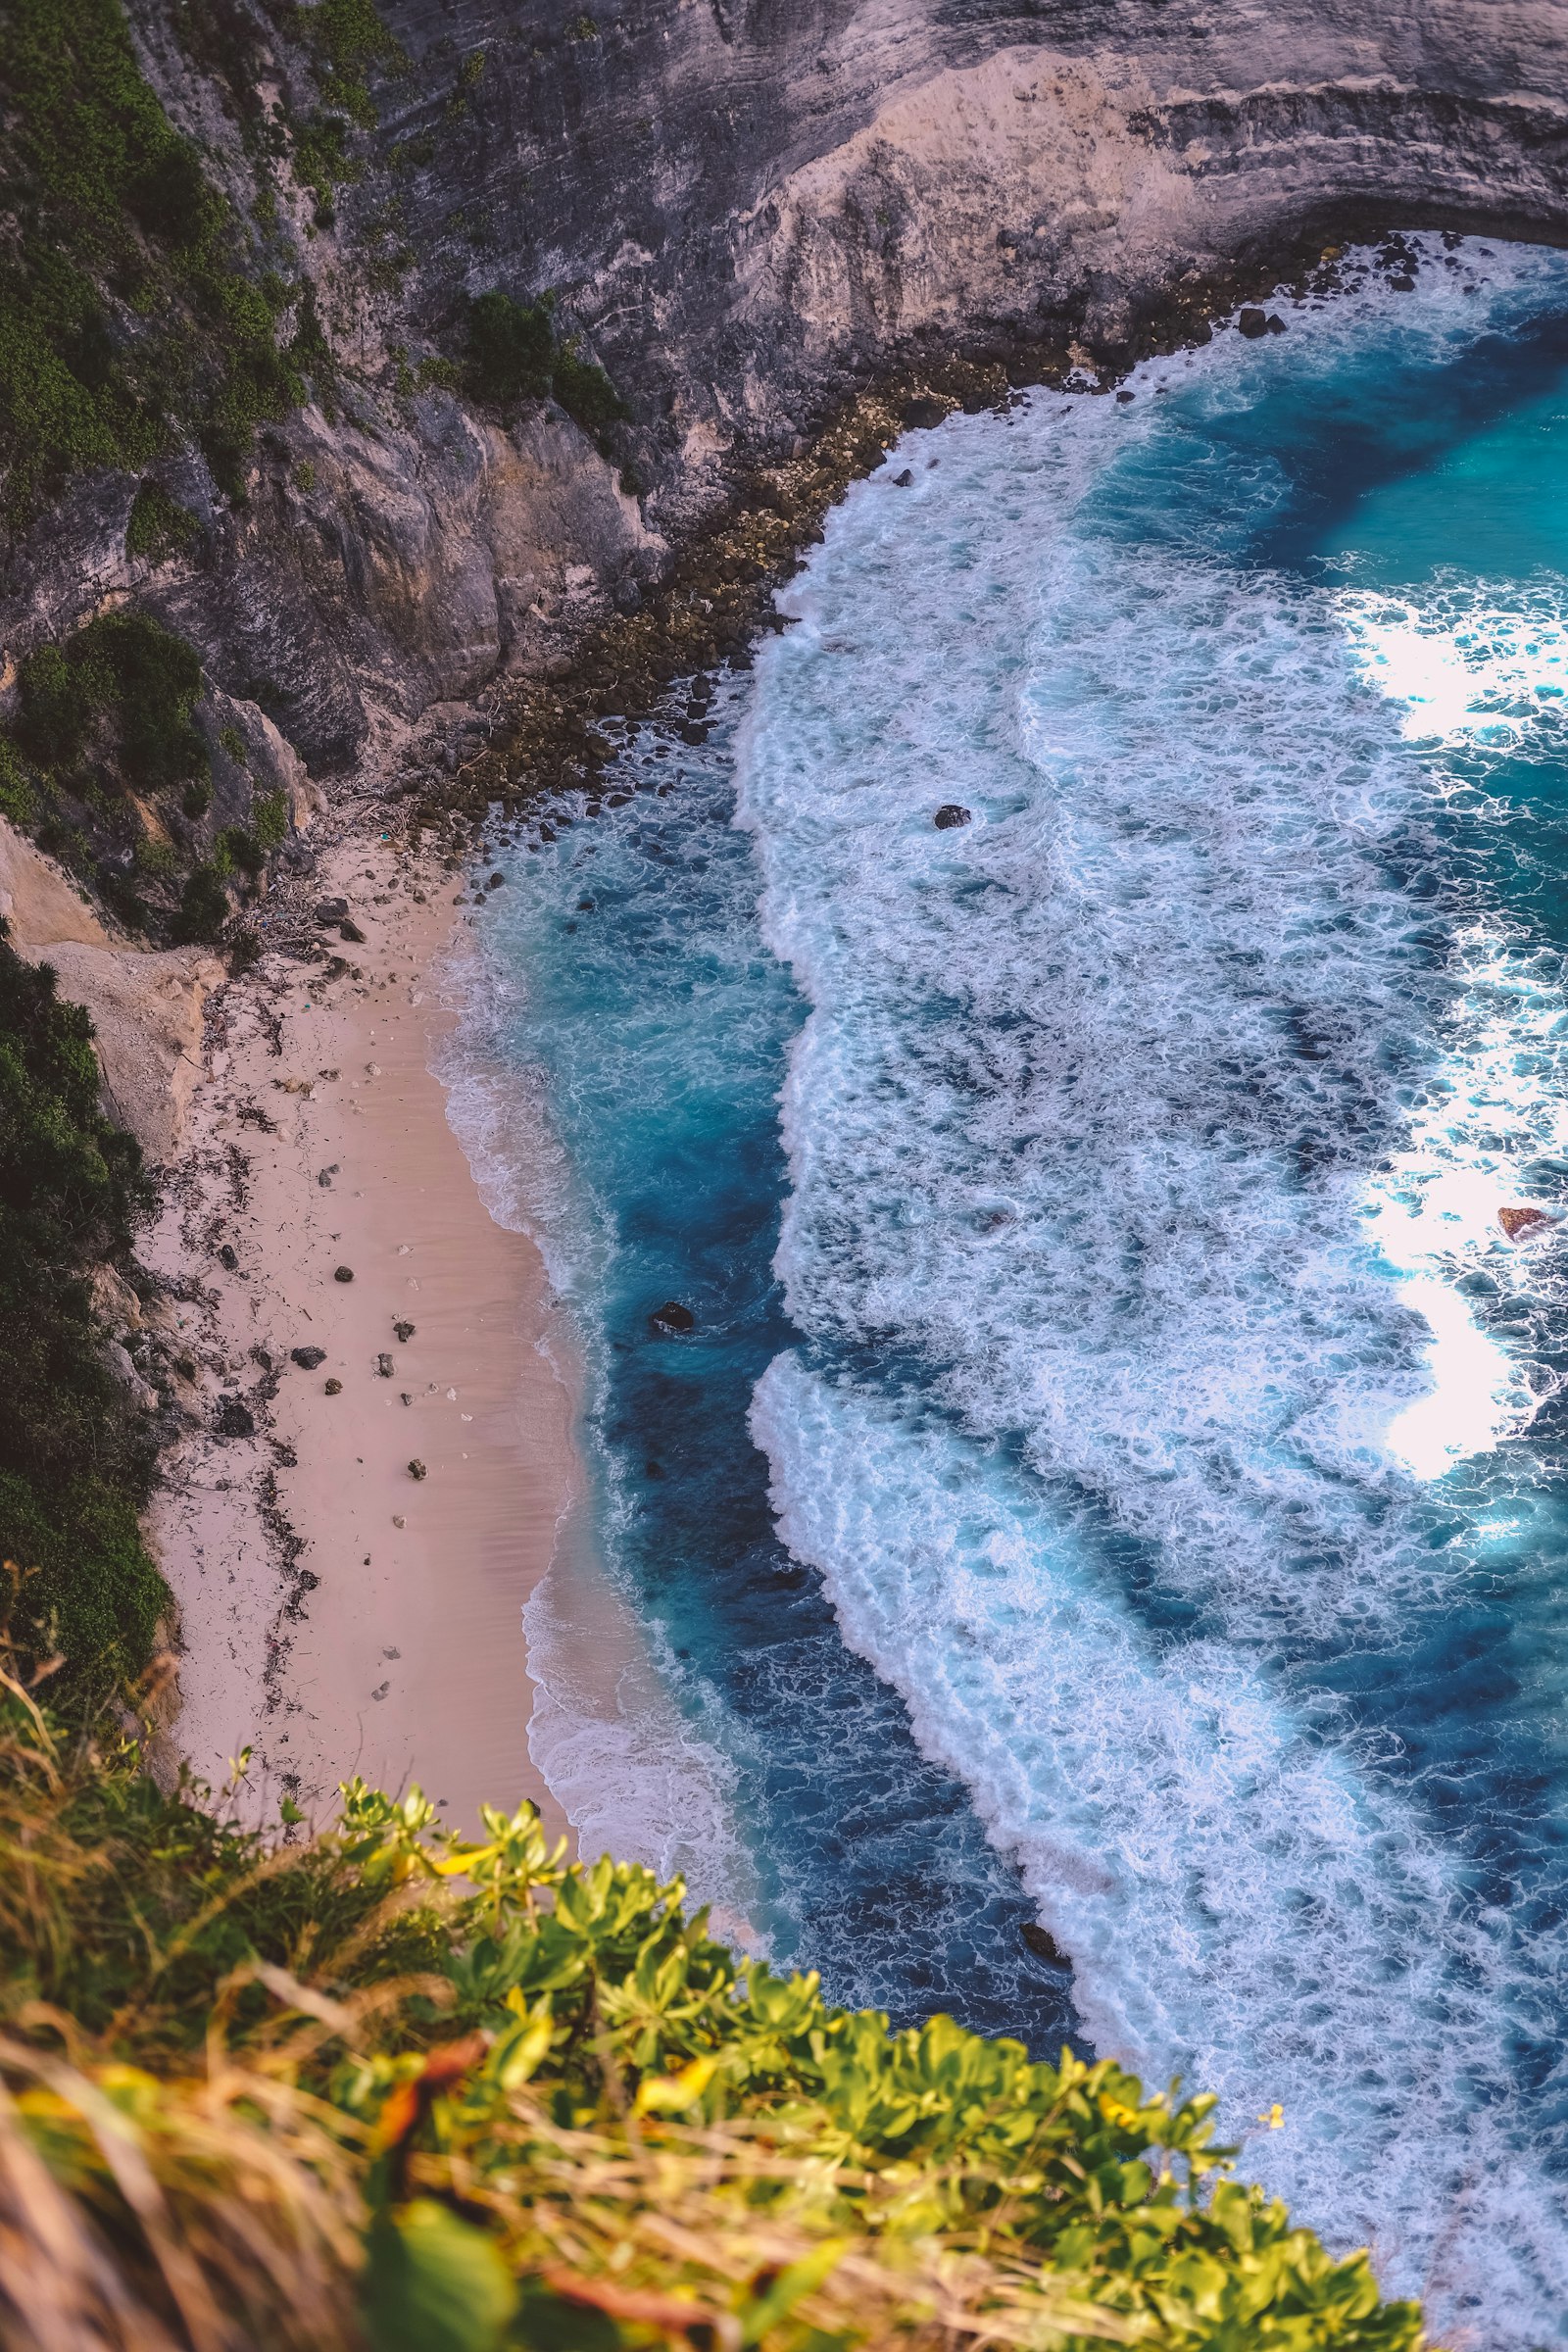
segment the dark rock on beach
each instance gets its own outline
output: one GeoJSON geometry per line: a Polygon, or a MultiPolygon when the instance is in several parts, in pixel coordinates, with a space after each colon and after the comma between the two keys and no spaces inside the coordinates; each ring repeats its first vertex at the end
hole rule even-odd
{"type": "Polygon", "coordinates": [[[325,1359],[325,1350],[318,1347],[307,1346],[291,1349],[291,1361],[302,1370],[311,1371],[318,1367],[325,1359]]]}
{"type": "Polygon", "coordinates": [[[222,1440],[246,1439],[254,1435],[256,1426],[253,1414],[237,1395],[226,1395],[220,1397],[215,1420],[215,1432],[222,1440]]]}
{"type": "Polygon", "coordinates": [[[317,922],[324,927],[338,924],[348,919],[350,911],[347,900],[340,897],[324,899],[317,904],[315,914],[317,922]]]}

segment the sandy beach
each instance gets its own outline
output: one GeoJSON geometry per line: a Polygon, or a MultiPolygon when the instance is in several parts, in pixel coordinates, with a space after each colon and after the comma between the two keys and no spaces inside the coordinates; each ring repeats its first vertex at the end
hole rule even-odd
{"type": "Polygon", "coordinates": [[[209,1001],[203,1073],[191,1091],[183,1149],[166,1171],[163,1208],[139,1254],[172,1288],[188,1433],[166,1463],[149,1529],[180,1611],[180,1708],[173,1742],[203,1780],[220,1787],[243,1747],[252,1749],[239,1808],[271,1819],[285,1793],[317,1820],[329,1814],[338,1781],[354,1773],[393,1789],[416,1780],[454,1817],[528,1795],[564,1826],[527,1752],[530,1693],[520,1609],[545,1567],[573,1490],[572,1400],[542,1264],[530,1241],[491,1221],[449,1126],[431,1059],[453,1020],[432,971],[455,942],[452,878],[359,842],[323,856],[315,895],[348,897],[365,941],[337,947],[339,970],[275,956],[209,1001]]]}

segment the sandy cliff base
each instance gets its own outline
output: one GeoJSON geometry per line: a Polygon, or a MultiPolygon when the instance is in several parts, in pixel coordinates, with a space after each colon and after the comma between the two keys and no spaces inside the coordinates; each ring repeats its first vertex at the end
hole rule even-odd
{"type": "Polygon", "coordinates": [[[530,1696],[520,1614],[572,1494],[571,1398],[548,1353],[550,1299],[536,1250],[491,1222],[445,1118],[443,1091],[428,1064],[449,1020],[429,970],[451,936],[451,894],[386,851],[346,845],[321,870],[319,892],[348,894],[367,941],[343,946],[338,975],[277,956],[219,997],[209,1017],[206,1076],[191,1098],[187,1149],[169,1172],[161,1220],[140,1254],[173,1285],[190,1376],[180,1384],[191,1434],[166,1468],[150,1530],[181,1611],[181,1707],[174,1743],[215,1786],[243,1746],[254,1748],[241,1808],[271,1818],[285,1793],[319,1818],[350,1772],[394,1788],[415,1778],[455,1816],[529,1794],[561,1820],[526,1752],[530,1696]],[[314,1348],[323,1360],[302,1369],[292,1351],[314,1348]]]}

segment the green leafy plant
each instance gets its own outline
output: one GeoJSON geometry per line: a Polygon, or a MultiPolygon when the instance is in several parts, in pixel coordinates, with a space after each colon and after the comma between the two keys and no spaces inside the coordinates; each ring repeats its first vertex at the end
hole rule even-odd
{"type": "Polygon", "coordinates": [[[20,714],[15,731],[19,745],[39,766],[75,778],[91,753],[98,775],[150,790],[205,774],[209,763],[205,743],[190,718],[203,685],[200,660],[191,647],[144,612],[123,611],[98,616],[63,645],[40,647],[22,663],[19,671],[20,714]]]}
{"type": "Polygon", "coordinates": [[[563,343],[557,334],[553,299],[548,295],[524,305],[497,289],[476,298],[467,309],[467,387],[475,398],[504,407],[518,400],[551,396],[594,438],[602,440],[610,425],[630,414],[602,368],[582,358],[571,343],[563,343]]]}
{"type": "Polygon", "coordinates": [[[160,563],[189,551],[201,534],[198,519],[174,500],[155,481],[143,481],[135,496],[126,527],[125,548],[128,557],[160,563]]]}
{"type": "Polygon", "coordinates": [[[1038,2063],[1017,2042],[977,2038],[943,2018],[895,2034],[880,2014],[831,2008],[814,1980],[737,1960],[684,1905],[682,1887],[635,1865],[565,1865],[530,1807],[485,1813],[478,1838],[448,1833],[417,1788],[395,1800],[354,1782],[326,1833],[277,1849],[147,1784],[123,1740],[74,1763],[47,1719],[14,1689],[0,1712],[0,1840],[29,1860],[26,1879],[1,1883],[0,2153],[38,2167],[0,2279],[0,2298],[30,2289],[62,2341],[88,2340],[106,2265],[122,2312],[172,2312],[180,2344],[221,2308],[229,2343],[327,2352],[365,2336],[375,2352],[618,2352],[663,2344],[785,2352],[1138,2344],[1175,2352],[1414,2352],[1418,2311],[1381,2299],[1365,2255],[1335,2259],[1277,2204],[1233,2180],[1203,2098],[1152,2095],[1113,2061],[1038,2063]],[[60,2017],[72,2019],[69,2064],[58,2055],[60,2017]]]}
{"type": "Polygon", "coordinates": [[[24,964],[0,931],[0,1552],[27,1573],[14,1615],[39,1656],[62,1650],[71,1658],[71,1687],[80,1695],[98,1694],[146,1662],[167,1592],[141,1542],[137,1517],[151,1471],[152,1449],[143,1419],[106,1368],[84,1278],[95,1260],[124,1252],[147,1198],[136,1144],[107,1121],[98,1106],[99,1074],[86,1012],[59,1001],[52,971],[24,964]]]}

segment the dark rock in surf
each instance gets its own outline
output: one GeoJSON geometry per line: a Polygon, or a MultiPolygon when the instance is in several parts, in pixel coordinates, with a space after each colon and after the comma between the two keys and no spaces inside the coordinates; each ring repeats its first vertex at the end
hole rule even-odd
{"type": "Polygon", "coordinates": [[[1259,339],[1268,331],[1267,316],[1260,308],[1249,307],[1241,309],[1237,321],[1239,331],[1246,339],[1259,339]]]}
{"type": "Polygon", "coordinates": [[[691,1332],[695,1327],[696,1318],[693,1311],[679,1301],[669,1300],[653,1312],[650,1320],[656,1330],[669,1334],[683,1334],[691,1332]]]}
{"type": "Polygon", "coordinates": [[[972,821],[970,809],[956,804],[946,804],[936,810],[933,819],[934,826],[940,830],[953,829],[968,825],[972,821]]]}
{"type": "Polygon", "coordinates": [[[903,488],[911,486],[913,481],[912,469],[906,466],[897,475],[893,477],[893,486],[903,488]]]}
{"type": "Polygon", "coordinates": [[[1287,330],[1287,322],[1277,314],[1269,314],[1266,322],[1266,330],[1268,334],[1275,335],[1284,334],[1287,330]]]}
{"type": "Polygon", "coordinates": [[[1054,1969],[1070,1973],[1072,1964],[1047,1930],[1031,1920],[1020,1928],[1021,1938],[1031,1953],[1054,1969]]]}

